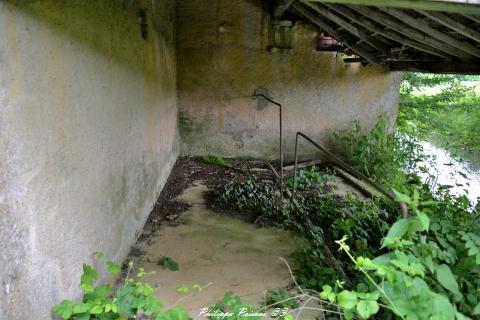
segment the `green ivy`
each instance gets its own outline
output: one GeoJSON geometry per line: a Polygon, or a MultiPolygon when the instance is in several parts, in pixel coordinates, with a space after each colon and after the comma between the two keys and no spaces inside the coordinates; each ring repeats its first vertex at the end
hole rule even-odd
{"type": "MultiPolygon", "coordinates": [[[[165,320],[186,320],[190,318],[182,307],[174,309],[163,311],[161,302],[153,293],[153,288],[148,284],[141,281],[142,278],[150,274],[145,272],[143,268],[139,269],[135,276],[130,276],[134,265],[130,262],[128,266],[127,274],[125,278],[123,286],[117,287],[108,284],[104,285],[95,284],[98,279],[98,274],[97,270],[86,264],[83,265],[83,273],[80,280],[80,287],[83,292],[83,297],[80,301],[76,302],[65,300],[52,308],[53,312],[65,320],[127,320],[142,317],[142,319],[165,320]]],[[[111,261],[107,261],[105,265],[108,272],[114,276],[118,276],[121,271],[121,267],[111,261]]],[[[103,254],[97,253],[94,255],[99,259],[103,259],[103,254]]]]}

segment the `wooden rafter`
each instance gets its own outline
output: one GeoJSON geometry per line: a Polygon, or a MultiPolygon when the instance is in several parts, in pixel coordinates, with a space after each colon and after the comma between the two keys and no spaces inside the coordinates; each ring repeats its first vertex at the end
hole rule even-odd
{"type": "Polygon", "coordinates": [[[480,42],[480,32],[468,27],[457,21],[442,13],[435,12],[421,11],[417,11],[429,18],[434,20],[443,25],[465,36],[478,42],[480,42]]]}
{"type": "Polygon", "coordinates": [[[455,13],[462,13],[467,14],[480,15],[480,5],[472,3],[466,0],[460,1],[429,0],[428,0],[310,0],[326,3],[331,3],[355,5],[361,5],[381,7],[386,7],[401,8],[422,10],[439,11],[455,13]]]}
{"type": "Polygon", "coordinates": [[[360,46],[355,41],[341,33],[340,31],[332,27],[330,23],[324,20],[317,15],[308,10],[303,4],[295,3],[291,6],[296,10],[302,15],[311,21],[311,22],[327,32],[338,40],[341,41],[355,52],[355,53],[373,63],[380,63],[383,61],[377,57],[372,53],[366,50],[360,46]]]}
{"type": "Polygon", "coordinates": [[[336,14],[327,9],[323,9],[316,4],[305,1],[300,1],[307,6],[312,9],[319,14],[330,20],[334,22],[345,30],[371,46],[379,50],[386,55],[390,54],[389,48],[383,43],[377,40],[373,37],[366,34],[365,31],[351,24],[336,14]]]}
{"type": "Polygon", "coordinates": [[[411,39],[404,36],[400,34],[395,31],[379,26],[366,17],[361,15],[356,12],[345,6],[333,4],[325,4],[325,5],[339,13],[358,24],[359,24],[373,32],[375,32],[395,41],[409,46],[414,48],[441,58],[448,58],[450,57],[441,51],[431,47],[427,46],[420,42],[411,39]]]}
{"type": "Polygon", "coordinates": [[[468,43],[462,42],[452,37],[451,37],[440,31],[431,27],[423,20],[415,18],[408,14],[402,11],[397,9],[387,8],[379,8],[383,11],[388,14],[425,33],[428,34],[437,39],[455,47],[469,54],[462,57],[468,60],[476,59],[474,57],[480,57],[480,49],[473,46],[468,43]]]}
{"type": "Polygon", "coordinates": [[[391,28],[400,33],[412,39],[423,43],[431,47],[444,52],[454,57],[464,59],[466,54],[466,53],[450,45],[438,40],[427,34],[419,31],[402,22],[393,19],[383,12],[364,6],[348,6],[352,9],[386,27],[391,28]]]}
{"type": "Polygon", "coordinates": [[[305,18],[350,48],[359,57],[349,57],[343,60],[347,63],[378,63],[386,66],[392,71],[405,71],[447,73],[480,74],[480,0],[320,0],[296,0],[291,5],[290,10],[296,14],[305,18]],[[473,1],[479,2],[473,6],[473,1]]]}

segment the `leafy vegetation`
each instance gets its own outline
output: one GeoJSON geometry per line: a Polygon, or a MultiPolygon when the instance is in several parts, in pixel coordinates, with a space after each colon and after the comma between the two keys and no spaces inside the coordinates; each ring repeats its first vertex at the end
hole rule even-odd
{"type": "Polygon", "coordinates": [[[159,265],[172,271],[177,271],[179,270],[179,266],[178,263],[171,258],[167,256],[163,256],[159,259],[158,264],[159,265]]]}
{"type": "MultiPolygon", "coordinates": [[[[123,286],[116,287],[109,284],[103,285],[95,284],[99,277],[97,270],[86,264],[83,265],[83,272],[80,282],[80,287],[83,292],[83,297],[79,302],[75,302],[68,300],[64,300],[59,304],[53,307],[52,311],[65,320],[101,320],[136,319],[140,318],[144,319],[163,320],[186,320],[190,318],[182,307],[168,310],[162,310],[162,305],[158,298],[153,294],[153,288],[148,284],[141,281],[148,274],[141,267],[135,276],[131,276],[133,265],[130,261],[123,286]]],[[[106,261],[106,270],[111,274],[115,276],[119,275],[122,267],[110,261],[106,261]]],[[[96,256],[99,260],[103,259],[103,254],[97,252],[96,256]]]]}
{"type": "Polygon", "coordinates": [[[253,306],[248,303],[242,302],[240,297],[227,293],[224,296],[223,301],[215,305],[210,309],[208,313],[210,314],[209,319],[214,320],[247,320],[245,319],[260,320],[264,315],[264,313],[257,311],[253,306]]]}
{"type": "Polygon", "coordinates": [[[295,309],[299,307],[299,303],[292,294],[288,292],[283,288],[281,288],[274,290],[269,290],[266,295],[266,304],[271,306],[275,308],[295,309]]]}
{"type": "Polygon", "coordinates": [[[226,160],[222,157],[218,155],[205,155],[207,156],[202,156],[200,159],[203,163],[208,164],[220,166],[227,166],[228,164],[226,160]]]}
{"type": "Polygon", "coordinates": [[[403,75],[399,109],[399,125],[404,128],[415,128],[422,137],[439,143],[450,150],[456,156],[478,159],[480,154],[480,139],[478,139],[478,128],[480,124],[480,98],[472,87],[465,84],[462,80],[478,80],[478,77],[463,77],[443,75],[424,75],[412,73],[407,73],[403,75]],[[421,90],[435,86],[440,89],[432,94],[421,90]]]}
{"type": "MultiPolygon", "coordinates": [[[[304,288],[318,290],[325,305],[327,319],[375,318],[380,319],[468,319],[480,316],[480,230],[477,223],[480,218],[480,213],[474,209],[465,196],[450,195],[447,188],[432,189],[429,179],[422,181],[416,173],[425,169],[417,164],[427,159],[418,140],[423,134],[418,127],[409,125],[402,119],[398,130],[390,133],[388,121],[383,116],[372,131],[365,134],[359,124],[343,135],[337,134],[335,138],[343,144],[345,158],[358,169],[389,188],[395,190],[398,200],[409,204],[410,218],[399,220],[398,204],[383,198],[361,200],[352,194],[342,198],[331,193],[330,178],[315,168],[302,171],[299,176],[297,201],[303,212],[299,212],[288,200],[282,205],[273,205],[275,186],[269,182],[268,192],[264,192],[266,182],[253,178],[247,183],[236,183],[223,190],[217,190],[217,198],[241,208],[256,210],[286,228],[294,230],[304,238],[303,245],[292,255],[296,266],[296,281],[304,288]]],[[[447,77],[440,79],[425,79],[431,82],[440,81],[447,82],[451,79],[447,77]]],[[[286,178],[285,188],[293,188],[293,181],[286,178]]]]}

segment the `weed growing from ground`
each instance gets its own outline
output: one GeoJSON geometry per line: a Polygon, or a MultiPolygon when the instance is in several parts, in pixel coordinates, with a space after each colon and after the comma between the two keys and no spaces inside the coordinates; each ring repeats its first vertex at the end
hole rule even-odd
{"type": "Polygon", "coordinates": [[[215,165],[224,167],[228,165],[227,161],[222,157],[218,155],[208,155],[200,157],[200,161],[201,161],[206,164],[215,165]]]}

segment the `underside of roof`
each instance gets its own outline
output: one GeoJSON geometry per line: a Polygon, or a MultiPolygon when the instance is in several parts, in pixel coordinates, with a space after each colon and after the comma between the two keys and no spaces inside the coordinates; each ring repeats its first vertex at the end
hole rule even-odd
{"type": "Polygon", "coordinates": [[[293,14],[316,25],[326,34],[334,38],[342,44],[346,53],[352,53],[358,57],[344,59],[347,62],[356,62],[381,64],[393,71],[412,71],[442,73],[480,74],[480,1],[464,0],[449,1],[439,0],[280,0],[273,6],[273,14],[276,19],[280,19],[288,13],[293,14]]]}

